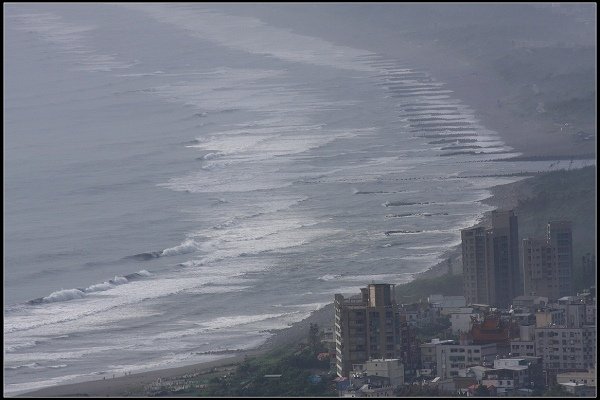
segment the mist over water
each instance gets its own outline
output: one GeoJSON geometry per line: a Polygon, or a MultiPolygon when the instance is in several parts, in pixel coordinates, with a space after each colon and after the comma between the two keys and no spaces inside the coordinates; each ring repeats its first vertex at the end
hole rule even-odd
{"type": "Polygon", "coordinates": [[[6,6],[5,153],[5,393],[11,394],[60,383],[210,360],[261,344],[273,329],[284,328],[332,301],[334,292],[353,293],[372,280],[401,284],[433,264],[460,241],[460,229],[472,225],[489,207],[478,202],[489,196],[488,188],[520,179],[509,174],[557,168],[557,163],[496,161],[516,155],[497,135],[480,124],[472,108],[453,96],[452,87],[410,66],[410,60],[390,59],[366,50],[343,47],[267,25],[255,18],[234,16],[211,10],[209,5],[104,5],[30,4],[6,6]]]}

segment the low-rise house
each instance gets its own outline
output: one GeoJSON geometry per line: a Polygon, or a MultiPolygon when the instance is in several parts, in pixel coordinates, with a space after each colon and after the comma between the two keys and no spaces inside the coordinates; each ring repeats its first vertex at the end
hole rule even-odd
{"type": "Polygon", "coordinates": [[[476,383],[480,384],[486,372],[492,370],[493,368],[486,367],[481,365],[477,365],[477,366],[468,367],[468,368],[460,370],[459,372],[459,376],[470,377],[474,378],[476,381],[476,383]]]}
{"type": "Polygon", "coordinates": [[[395,388],[389,384],[389,378],[381,377],[360,377],[351,377],[349,386],[339,392],[339,397],[393,397],[395,388]]]}
{"type": "Polygon", "coordinates": [[[535,312],[536,322],[536,328],[541,328],[551,326],[561,326],[565,324],[565,317],[563,309],[551,308],[545,308],[539,310],[535,312]]]}
{"type": "Polygon", "coordinates": [[[474,318],[477,318],[478,314],[473,312],[473,308],[469,307],[454,308],[449,314],[450,318],[452,332],[455,334],[462,332],[468,332],[471,330],[474,318]]]}
{"type": "Polygon", "coordinates": [[[446,296],[438,294],[433,294],[428,297],[428,301],[432,307],[438,309],[441,315],[447,314],[447,309],[452,309],[464,307],[466,306],[466,300],[464,296],[446,296]]]}
{"type": "Polygon", "coordinates": [[[519,337],[511,340],[510,356],[514,357],[527,356],[531,357],[535,356],[535,324],[530,324],[526,325],[522,324],[519,327],[519,337]]]}
{"type": "Polygon", "coordinates": [[[481,383],[486,386],[492,385],[496,387],[498,396],[504,396],[516,394],[519,389],[528,389],[533,390],[534,387],[543,387],[543,378],[540,359],[535,357],[528,358],[507,358],[494,360],[494,368],[484,371],[481,383]]]}
{"type": "Polygon", "coordinates": [[[548,303],[548,297],[527,295],[519,296],[514,298],[512,304],[514,309],[519,308],[526,310],[530,312],[535,312],[537,309],[545,307],[548,303]]]}
{"type": "Polygon", "coordinates": [[[495,344],[491,344],[477,345],[467,340],[462,340],[457,344],[449,344],[436,346],[436,353],[437,375],[444,379],[451,378],[459,375],[459,371],[472,366],[481,365],[485,365],[486,362],[490,364],[497,354],[497,348],[495,344]]]}
{"type": "Polygon", "coordinates": [[[435,309],[428,303],[420,303],[402,304],[399,309],[399,313],[406,319],[406,323],[410,326],[414,326],[419,327],[430,324],[435,321],[436,317],[439,316],[439,311],[435,309]]]}
{"type": "Polygon", "coordinates": [[[560,373],[556,374],[556,379],[557,383],[564,383],[571,382],[575,383],[582,384],[592,387],[596,387],[596,378],[597,380],[596,372],[596,368],[586,370],[582,371],[572,371],[560,373]]]}
{"type": "Polygon", "coordinates": [[[585,384],[582,384],[570,382],[567,382],[563,383],[559,383],[559,384],[566,392],[579,396],[583,396],[586,394],[586,390],[587,388],[585,384]]]}
{"type": "Polygon", "coordinates": [[[352,383],[357,379],[362,379],[360,380],[369,379],[386,378],[387,384],[393,387],[397,387],[404,384],[404,366],[400,359],[371,359],[362,364],[357,364],[353,365],[353,371],[351,379],[352,383]]]}
{"type": "Polygon", "coordinates": [[[428,343],[424,343],[420,345],[420,350],[421,370],[427,370],[427,372],[421,371],[419,375],[431,375],[435,376],[437,373],[436,364],[437,366],[437,357],[435,348],[439,345],[452,344],[456,342],[452,340],[442,340],[435,338],[428,343]]]}
{"type": "Polygon", "coordinates": [[[508,396],[512,394],[517,390],[516,383],[512,375],[511,371],[501,370],[494,370],[488,373],[487,373],[481,383],[485,386],[495,386],[498,396],[508,396]]]}

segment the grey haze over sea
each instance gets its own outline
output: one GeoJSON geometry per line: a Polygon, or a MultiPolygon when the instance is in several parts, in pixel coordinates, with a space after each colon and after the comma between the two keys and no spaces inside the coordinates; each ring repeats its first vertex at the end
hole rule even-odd
{"type": "Polygon", "coordinates": [[[461,242],[459,230],[475,223],[489,207],[478,202],[489,196],[489,187],[518,180],[506,174],[553,169],[552,162],[492,161],[516,155],[496,134],[482,126],[470,105],[462,103],[447,84],[411,67],[410,60],[391,59],[362,49],[348,48],[267,25],[257,19],[228,15],[205,4],[38,4],[5,5],[5,119],[4,392],[9,395],[52,385],[213,360],[263,343],[273,330],[284,328],[332,301],[334,293],[352,293],[373,280],[401,284],[441,260],[442,254],[461,242]]]}

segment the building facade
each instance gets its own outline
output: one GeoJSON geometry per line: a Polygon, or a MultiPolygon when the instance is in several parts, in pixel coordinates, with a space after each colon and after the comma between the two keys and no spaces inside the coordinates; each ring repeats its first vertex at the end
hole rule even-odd
{"type": "Polygon", "coordinates": [[[559,297],[568,296],[573,295],[573,260],[572,237],[572,223],[569,221],[553,221],[548,223],[547,228],[547,237],[548,241],[556,250],[557,267],[559,286],[559,297]]]}
{"type": "Polygon", "coordinates": [[[399,359],[410,364],[410,357],[408,349],[411,343],[407,325],[405,319],[400,316],[399,309],[394,297],[393,285],[385,284],[371,284],[366,288],[361,288],[361,297],[345,298],[340,294],[335,294],[335,327],[336,349],[336,368],[338,376],[348,376],[352,369],[352,364],[362,364],[371,359],[399,359]]]}
{"type": "Polygon", "coordinates": [[[497,353],[497,349],[495,344],[478,345],[470,344],[441,344],[435,347],[436,353],[436,373],[441,379],[445,379],[459,376],[459,371],[467,368],[473,366],[481,365],[485,363],[492,363],[497,353]]]}
{"type": "Polygon", "coordinates": [[[536,328],[535,333],[535,345],[536,355],[542,357],[544,365],[544,369],[555,371],[581,370],[595,367],[596,361],[596,326],[586,326],[579,328],[570,328],[562,326],[536,328]]]}
{"type": "Polygon", "coordinates": [[[521,274],[519,266],[519,249],[518,226],[517,218],[512,210],[504,211],[493,210],[492,215],[491,243],[492,249],[492,268],[493,272],[492,276],[493,298],[492,305],[500,307],[508,307],[511,303],[513,298],[522,294],[521,274]]]}
{"type": "Polygon", "coordinates": [[[467,304],[490,304],[490,289],[489,284],[490,280],[488,268],[488,259],[488,253],[489,255],[487,233],[484,227],[477,227],[468,229],[461,230],[462,250],[463,274],[464,296],[467,304]]]}
{"type": "Polygon", "coordinates": [[[464,294],[467,304],[488,304],[498,307],[506,307],[510,305],[513,298],[522,294],[522,283],[519,260],[518,221],[512,210],[504,211],[494,210],[492,214],[492,226],[490,230],[480,227],[465,229],[461,231],[464,286],[464,294]]]}
{"type": "Polygon", "coordinates": [[[548,297],[550,301],[555,301],[559,298],[573,294],[573,271],[572,232],[570,221],[556,221],[548,223],[546,239],[532,238],[523,239],[522,244],[523,288],[525,295],[543,296],[548,297]]]}

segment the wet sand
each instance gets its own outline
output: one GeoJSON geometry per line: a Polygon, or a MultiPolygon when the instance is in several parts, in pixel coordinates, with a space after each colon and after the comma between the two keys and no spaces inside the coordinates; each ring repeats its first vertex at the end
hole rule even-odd
{"type": "Polygon", "coordinates": [[[148,371],[129,375],[84,382],[54,386],[49,387],[21,394],[15,397],[120,397],[142,393],[144,387],[158,381],[160,379],[164,380],[185,375],[198,375],[209,372],[214,368],[219,369],[234,365],[242,361],[246,355],[250,357],[260,355],[277,348],[294,345],[307,336],[310,324],[315,323],[322,327],[332,325],[334,316],[333,303],[332,303],[314,312],[307,318],[285,329],[276,331],[266,342],[257,349],[240,352],[231,357],[208,362],[166,369],[148,371]]]}
{"type": "MultiPolygon", "coordinates": [[[[309,327],[311,323],[316,323],[321,327],[332,327],[334,318],[334,311],[333,302],[314,312],[307,318],[285,329],[276,331],[266,342],[257,349],[240,352],[230,357],[213,361],[185,366],[165,369],[148,371],[129,375],[84,382],[54,386],[49,387],[21,394],[15,397],[121,397],[131,395],[138,395],[143,392],[144,387],[156,382],[186,375],[198,375],[209,372],[214,369],[223,369],[231,367],[240,362],[246,357],[258,356],[277,348],[294,345],[308,336],[309,327]]],[[[443,261],[424,272],[416,275],[414,279],[425,279],[445,274],[447,270],[447,262],[443,261]]],[[[459,247],[446,254],[446,258],[452,258],[455,264],[457,259],[459,247]]]]}

